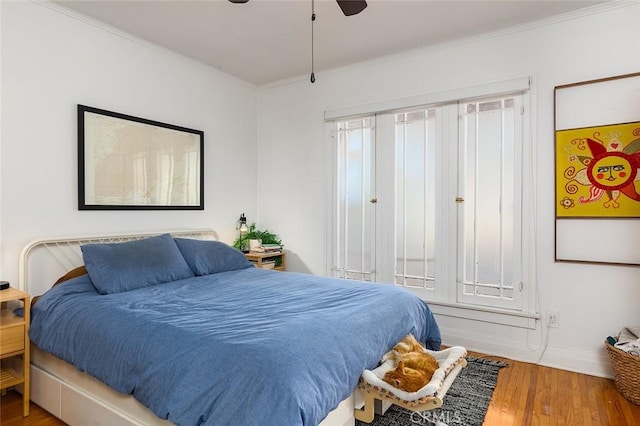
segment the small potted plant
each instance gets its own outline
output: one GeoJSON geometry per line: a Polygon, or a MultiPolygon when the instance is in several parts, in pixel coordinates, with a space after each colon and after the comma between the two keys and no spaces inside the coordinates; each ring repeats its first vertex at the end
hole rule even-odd
{"type": "Polygon", "coordinates": [[[276,234],[272,233],[265,229],[264,231],[258,230],[255,223],[252,223],[249,228],[248,232],[244,233],[235,240],[233,244],[234,247],[244,252],[248,251],[249,245],[249,240],[259,240],[261,245],[269,244],[282,245],[281,241],[276,234]]]}

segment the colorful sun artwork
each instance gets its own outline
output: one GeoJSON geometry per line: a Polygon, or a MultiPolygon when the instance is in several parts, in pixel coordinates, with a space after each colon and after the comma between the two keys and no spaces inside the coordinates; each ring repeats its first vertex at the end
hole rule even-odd
{"type": "Polygon", "coordinates": [[[640,217],[640,122],[556,131],[556,217],[640,217]]]}

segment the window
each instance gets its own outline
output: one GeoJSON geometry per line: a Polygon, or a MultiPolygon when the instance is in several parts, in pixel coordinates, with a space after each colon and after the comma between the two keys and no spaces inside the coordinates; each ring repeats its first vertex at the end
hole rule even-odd
{"type": "Polygon", "coordinates": [[[407,288],[427,300],[521,311],[530,308],[524,303],[526,262],[523,191],[527,191],[523,177],[530,166],[523,161],[523,152],[529,152],[524,130],[526,93],[519,92],[510,94],[368,115],[357,119],[334,122],[333,142],[336,155],[333,272],[336,276],[369,281],[388,282],[407,288]]]}
{"type": "Polygon", "coordinates": [[[396,133],[395,138],[395,233],[396,262],[394,274],[394,283],[404,286],[433,290],[435,285],[436,240],[435,236],[436,226],[436,166],[435,162],[436,156],[436,110],[430,109],[395,114],[396,133]]]}
{"type": "Polygon", "coordinates": [[[521,226],[522,160],[521,149],[523,144],[521,95],[460,104],[459,160],[458,257],[458,301],[509,308],[519,306],[521,275],[521,226]]]}
{"type": "Polygon", "coordinates": [[[374,118],[369,117],[337,123],[336,135],[337,184],[336,193],[335,262],[334,272],[337,277],[369,281],[373,281],[373,268],[374,258],[372,226],[374,222],[374,211],[369,207],[374,189],[373,169],[374,161],[373,126],[374,118]]]}

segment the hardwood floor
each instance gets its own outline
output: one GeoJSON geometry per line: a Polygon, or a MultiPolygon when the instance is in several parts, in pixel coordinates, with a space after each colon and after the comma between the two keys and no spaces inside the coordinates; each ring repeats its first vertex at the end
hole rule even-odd
{"type": "MultiPolygon", "coordinates": [[[[565,425],[572,426],[589,425],[631,426],[640,424],[640,406],[632,403],[618,393],[612,380],[575,373],[497,357],[487,356],[486,358],[504,360],[510,365],[501,369],[496,388],[483,425],[488,426],[565,425]]],[[[0,425],[5,426],[44,426],[65,425],[32,403],[30,417],[22,418],[22,397],[14,391],[10,391],[1,399],[0,412],[0,425]]],[[[483,356],[474,352],[473,356],[483,356]]]]}
{"type": "Polygon", "coordinates": [[[500,359],[510,364],[506,367],[501,369],[496,387],[484,422],[484,426],[557,425],[566,425],[570,426],[591,425],[630,426],[640,425],[640,407],[624,398],[617,390],[613,380],[576,373],[497,357],[486,356],[490,359],[500,359]]]}
{"type": "Polygon", "coordinates": [[[1,397],[0,412],[0,425],[5,426],[53,426],[64,425],[64,423],[52,416],[47,412],[38,406],[31,402],[30,405],[30,412],[28,417],[22,417],[22,396],[15,391],[11,390],[1,397]]]}

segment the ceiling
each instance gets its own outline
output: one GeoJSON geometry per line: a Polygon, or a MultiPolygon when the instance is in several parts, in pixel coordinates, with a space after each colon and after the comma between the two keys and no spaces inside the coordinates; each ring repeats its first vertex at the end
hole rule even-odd
{"type": "MultiPolygon", "coordinates": [[[[234,4],[226,0],[151,0],[73,0],[54,2],[141,38],[258,85],[307,74],[311,72],[311,0],[252,0],[244,4],[234,4]]],[[[321,78],[321,71],[418,48],[514,26],[606,2],[601,0],[542,0],[536,1],[514,0],[457,0],[441,1],[419,0],[368,0],[368,6],[361,14],[345,17],[334,0],[315,0],[314,49],[314,67],[317,78],[321,78]]]]}

